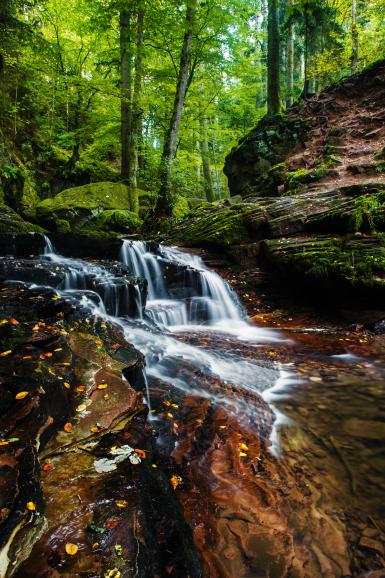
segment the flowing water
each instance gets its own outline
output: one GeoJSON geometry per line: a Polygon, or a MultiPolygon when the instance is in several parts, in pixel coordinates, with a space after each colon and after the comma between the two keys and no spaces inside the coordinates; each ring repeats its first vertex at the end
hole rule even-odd
{"type": "Polygon", "coordinates": [[[235,293],[219,275],[206,267],[201,258],[173,247],[160,246],[151,251],[144,241],[123,241],[120,257],[122,263],[128,267],[133,276],[146,279],[148,295],[147,304],[142,315],[142,293],[136,284],[134,315],[128,316],[130,294],[126,286],[123,301],[120,295],[122,282],[101,265],[94,265],[82,260],[70,259],[57,254],[51,244],[47,242],[42,258],[50,260],[67,270],[60,292],[78,298],[80,304],[89,308],[94,315],[111,319],[123,328],[127,340],[145,355],[146,364],[147,402],[151,405],[151,389],[161,383],[163,388],[170,387],[185,394],[208,398],[215,403],[225,406],[229,412],[235,412],[239,418],[255,416],[255,410],[247,394],[266,391],[286,381],[286,372],[273,365],[250,360],[238,345],[246,343],[252,350],[264,343],[275,343],[283,340],[278,331],[258,328],[250,324],[235,293]],[[228,391],[213,390],[210,382],[213,378],[242,391],[242,395],[229,395],[228,391]],[[201,336],[205,347],[186,342],[185,338],[192,334],[201,336]],[[221,350],[213,343],[219,337],[226,340],[226,351],[221,350]]]}
{"type": "MultiPolygon", "coordinates": [[[[199,256],[174,248],[128,240],[122,243],[119,262],[92,262],[59,256],[47,237],[40,265],[49,260],[64,279],[56,291],[86,312],[87,323],[93,317],[120,327],[126,339],[145,356],[145,389],[149,412],[140,426],[152,433],[151,459],[160,477],[166,472],[166,487],[175,472],[183,482],[165,517],[167,529],[173,527],[181,505],[184,519],[194,533],[194,543],[204,564],[205,576],[232,578],[269,576],[307,578],[380,578],[383,574],[367,574],[385,568],[384,494],[385,374],[383,355],[385,340],[379,338],[369,351],[367,338],[336,325],[325,331],[311,319],[307,328],[301,319],[297,328],[282,330],[262,328],[252,324],[231,285],[207,267],[199,256]],[[378,346],[378,360],[372,358],[378,346]]],[[[71,511],[67,512],[56,530],[58,490],[63,504],[67,504],[67,472],[73,469],[71,497],[78,495],[75,512],[93,511],[97,498],[89,494],[89,471],[95,475],[89,453],[58,456],[45,492],[52,507],[50,530],[31,559],[34,564],[41,565],[45,552],[68,539],[71,511]],[[79,483],[87,487],[79,498],[79,483]]],[[[133,475],[140,475],[139,494],[152,505],[147,514],[151,525],[157,525],[152,506],[167,503],[170,497],[160,493],[156,499],[149,498],[143,487],[152,480],[145,468],[132,469],[133,475]]],[[[165,565],[165,575],[201,577],[186,560],[188,570],[177,571],[170,562],[165,565]]],[[[119,475],[108,488],[120,501],[132,481],[127,480],[122,491],[119,475]]],[[[16,578],[42,578],[48,574],[35,572],[33,565],[26,573],[26,564],[16,578]]],[[[165,544],[165,551],[172,555],[174,538],[165,544]]],[[[111,501],[110,496],[103,504],[103,511],[111,501]]],[[[77,525],[82,529],[86,523],[82,518],[77,525]]],[[[129,535],[129,523],[123,534],[129,535]]]]}

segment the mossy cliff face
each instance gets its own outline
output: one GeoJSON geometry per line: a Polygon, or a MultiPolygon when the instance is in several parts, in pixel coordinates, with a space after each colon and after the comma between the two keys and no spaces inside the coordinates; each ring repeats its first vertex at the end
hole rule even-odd
{"type": "Polygon", "coordinates": [[[283,183],[286,170],[284,162],[288,155],[293,151],[298,152],[302,149],[305,135],[309,129],[309,125],[298,117],[291,119],[282,115],[278,115],[270,119],[265,118],[260,121],[254,130],[250,132],[226,158],[224,172],[228,178],[231,195],[246,195],[250,194],[267,195],[278,194],[278,187],[283,183]]]}
{"type": "Polygon", "coordinates": [[[306,287],[340,291],[347,297],[351,294],[373,296],[377,302],[385,297],[385,185],[377,183],[359,186],[353,185],[326,192],[309,192],[290,196],[249,198],[247,203],[232,205],[225,203],[218,207],[199,207],[170,234],[169,241],[182,243],[187,246],[205,246],[226,255],[240,266],[261,267],[278,277],[293,282],[298,289],[306,292],[306,287]]]}

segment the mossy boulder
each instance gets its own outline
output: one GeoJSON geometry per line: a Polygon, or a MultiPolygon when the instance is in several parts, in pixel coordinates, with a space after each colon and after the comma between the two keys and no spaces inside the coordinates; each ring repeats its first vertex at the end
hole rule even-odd
{"type": "MultiPolygon", "coordinates": [[[[86,226],[88,227],[100,217],[104,211],[130,211],[130,200],[131,196],[129,188],[122,183],[104,182],[97,182],[65,190],[57,194],[55,197],[43,200],[38,205],[36,210],[37,218],[43,223],[53,230],[58,230],[57,224],[64,220],[68,222],[72,230],[79,230],[86,226]]],[[[98,224],[95,228],[99,228],[98,224]]]]}
{"type": "Polygon", "coordinates": [[[30,223],[26,221],[17,213],[13,209],[8,206],[4,204],[0,204],[0,233],[9,232],[45,232],[44,229],[37,225],[30,223]]]}
{"type": "Polygon", "coordinates": [[[143,222],[137,214],[127,210],[106,210],[96,219],[95,226],[105,231],[111,231],[130,234],[138,232],[143,222]]]}

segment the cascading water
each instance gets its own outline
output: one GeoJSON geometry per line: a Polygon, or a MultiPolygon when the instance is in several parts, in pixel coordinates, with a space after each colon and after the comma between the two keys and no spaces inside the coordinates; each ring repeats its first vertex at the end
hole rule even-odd
{"type": "Polygon", "coordinates": [[[131,270],[133,274],[147,278],[149,300],[147,304],[147,314],[154,321],[166,327],[175,329],[189,325],[203,325],[217,326],[229,320],[235,321],[238,326],[243,324],[243,311],[235,294],[219,275],[207,268],[200,257],[186,253],[172,247],[159,247],[159,255],[148,251],[145,243],[141,241],[123,241],[120,258],[131,270]],[[178,277],[178,268],[183,270],[183,279],[186,287],[179,288],[180,298],[173,296],[176,288],[173,282],[173,271],[178,277]]]}
{"type": "Polygon", "coordinates": [[[273,342],[282,340],[276,331],[258,328],[248,323],[236,295],[220,276],[206,267],[200,257],[186,253],[172,247],[158,247],[155,252],[149,251],[145,241],[123,241],[120,258],[135,277],[143,276],[147,281],[149,299],[145,308],[146,316],[142,318],[136,293],[128,293],[124,300],[135,303],[135,314],[128,313],[130,303],[122,307],[118,288],[125,280],[115,278],[104,266],[91,264],[79,259],[70,259],[54,253],[53,245],[47,242],[42,258],[50,260],[67,271],[60,291],[65,295],[78,296],[78,305],[87,307],[95,315],[119,324],[123,330],[127,340],[145,355],[146,363],[146,383],[149,406],[152,383],[161,384],[189,394],[209,398],[212,402],[224,405],[229,411],[255,419],[255,408],[246,401],[248,393],[258,391],[263,392],[271,389],[283,375],[278,369],[251,361],[232,346],[225,351],[209,346],[211,337],[225,336],[227,343],[247,342],[252,349],[262,342],[273,342]],[[229,400],[225,391],[218,393],[204,387],[214,378],[242,390],[245,396],[234,403],[234,399],[229,400]],[[193,333],[205,333],[205,348],[187,343],[174,336],[174,332],[183,333],[187,336],[193,333]],[[188,379],[184,375],[186,365],[195,369],[188,379]]]}

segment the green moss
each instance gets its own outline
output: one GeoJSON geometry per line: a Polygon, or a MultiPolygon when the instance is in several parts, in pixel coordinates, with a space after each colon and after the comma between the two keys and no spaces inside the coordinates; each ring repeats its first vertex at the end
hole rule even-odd
{"type": "Polygon", "coordinates": [[[57,232],[65,233],[70,232],[71,232],[71,228],[70,224],[67,220],[63,219],[58,219],[56,222],[56,228],[57,232]]]}
{"type": "Polygon", "coordinates": [[[134,233],[139,231],[142,224],[142,222],[138,215],[133,212],[124,210],[107,210],[102,213],[95,222],[95,227],[108,231],[120,232],[129,234],[134,233]]]}
{"type": "Polygon", "coordinates": [[[99,182],[64,190],[52,198],[41,201],[37,208],[38,213],[54,213],[62,210],[66,210],[82,208],[89,209],[129,209],[129,188],[120,183],[104,182],[99,182]]]}
{"type": "MultiPolygon", "coordinates": [[[[133,206],[137,208],[138,204],[138,197],[144,192],[137,190],[133,193],[128,187],[121,183],[103,182],[87,184],[86,185],[65,190],[52,198],[46,199],[38,204],[36,209],[37,217],[53,229],[57,229],[56,222],[64,220],[69,222],[71,228],[79,230],[84,227],[93,227],[92,223],[105,211],[131,211],[133,206]]],[[[121,228],[128,226],[128,223],[124,224],[116,220],[115,225],[121,228]]],[[[129,228],[132,228],[132,222],[129,228]]]]}
{"type": "Polygon", "coordinates": [[[327,281],[332,288],[335,282],[342,281],[353,287],[373,287],[382,283],[381,279],[385,277],[385,241],[383,235],[375,235],[371,237],[356,238],[332,237],[325,237],[310,239],[284,239],[265,242],[267,257],[270,263],[282,273],[291,277],[302,278],[314,283],[320,282],[321,288],[327,281]]]}
{"type": "Polygon", "coordinates": [[[176,220],[180,220],[184,218],[190,211],[189,203],[187,198],[182,196],[177,196],[175,199],[172,211],[172,215],[176,220]]]}
{"type": "Polygon", "coordinates": [[[241,243],[245,243],[250,237],[250,217],[256,209],[238,205],[229,208],[207,209],[200,207],[189,215],[188,219],[175,231],[171,233],[171,238],[189,245],[206,245],[227,248],[241,243]]]}
{"type": "Polygon", "coordinates": [[[42,233],[46,231],[37,225],[28,222],[24,220],[12,209],[8,205],[0,204],[0,232],[40,232],[42,233]]]}

